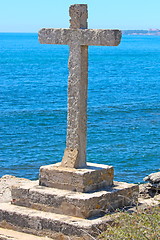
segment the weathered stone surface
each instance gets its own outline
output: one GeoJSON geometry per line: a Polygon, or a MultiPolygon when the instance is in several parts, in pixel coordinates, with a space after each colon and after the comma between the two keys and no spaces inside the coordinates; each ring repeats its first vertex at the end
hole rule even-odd
{"type": "Polygon", "coordinates": [[[149,182],[147,186],[148,193],[149,193],[151,197],[152,195],[152,197],[157,194],[160,193],[160,172],[155,172],[157,173],[153,173],[149,175],[142,180],[146,181],[150,181],[149,182]]]}
{"type": "Polygon", "coordinates": [[[144,181],[149,181],[149,182],[154,184],[155,183],[160,183],[160,172],[155,172],[157,173],[152,173],[146,177],[145,176],[144,181]]]}
{"type": "MultiPolygon", "coordinates": [[[[61,167],[75,168],[84,167],[86,165],[85,158],[81,158],[83,159],[80,161],[79,160],[79,152],[77,148],[66,148],[64,154],[61,164],[61,167]]],[[[82,154],[85,155],[85,154],[86,153],[82,154]]]]}
{"type": "MultiPolygon", "coordinates": [[[[67,133],[66,148],[64,154],[61,164],[62,167],[77,168],[86,167],[86,156],[87,122],[87,100],[88,78],[88,46],[82,46],[74,42],[70,45],[69,67],[68,90],[68,107],[67,124],[68,122],[67,133]]],[[[70,10],[70,18],[71,16],[70,24],[70,28],[80,28],[82,27],[87,28],[87,20],[88,14],[87,9],[87,5],[83,4],[77,4],[75,5],[71,5],[70,10]]]]}
{"type": "Polygon", "coordinates": [[[50,187],[69,190],[73,191],[82,192],[86,192],[93,191],[99,189],[103,187],[112,186],[113,183],[114,171],[112,166],[110,166],[99,164],[87,163],[87,167],[78,169],[72,168],[65,168],[61,167],[61,163],[51,165],[43,166],[40,169],[40,178],[39,176],[40,185],[50,187]]]}
{"type": "Polygon", "coordinates": [[[111,217],[104,217],[96,219],[90,220],[73,217],[67,216],[68,215],[63,215],[40,211],[23,207],[18,206],[7,203],[0,203],[0,227],[5,227],[20,231],[37,235],[46,236],[56,239],[63,240],[61,239],[67,240],[69,235],[70,239],[74,240],[78,239],[89,240],[98,235],[100,231],[104,231],[107,227],[107,223],[111,223],[113,221],[111,217]]]}
{"type": "Polygon", "coordinates": [[[88,27],[87,24],[88,13],[87,6],[86,4],[73,4],[75,5],[71,5],[69,9],[69,14],[71,18],[70,21],[70,28],[75,29],[86,29],[88,27]]]}
{"type": "Polygon", "coordinates": [[[51,28],[49,29],[44,28],[39,31],[39,40],[41,44],[51,44],[70,45],[74,44],[78,45],[93,46],[117,46],[120,44],[121,38],[121,31],[117,30],[103,29],[62,29],[64,28],[58,29],[53,29],[51,28]]]}
{"type": "Polygon", "coordinates": [[[11,200],[11,192],[12,186],[17,185],[15,186],[19,186],[23,183],[25,183],[32,182],[30,180],[22,178],[18,178],[14,176],[9,175],[5,175],[1,178],[0,179],[0,203],[3,202],[10,202],[11,200]]]}
{"type": "Polygon", "coordinates": [[[72,46],[70,49],[69,67],[70,71],[68,83],[68,110],[67,123],[68,121],[66,148],[64,156],[62,162],[62,167],[71,167],[80,168],[86,166],[86,149],[87,119],[87,99],[88,77],[88,60],[87,62],[88,56],[88,46],[72,46]],[[76,161],[72,161],[66,156],[68,152],[73,153],[71,152],[77,151],[77,156],[75,160],[76,161]],[[72,166],[71,163],[72,162],[72,166]]]}
{"type": "Polygon", "coordinates": [[[56,189],[54,188],[50,188],[41,186],[37,186],[34,182],[29,184],[25,184],[19,187],[13,187],[12,192],[13,204],[50,212],[84,218],[88,218],[103,215],[108,212],[126,206],[130,206],[137,203],[138,195],[138,185],[121,182],[114,182],[113,187],[95,192],[91,193],[82,193],[56,189]]]}
{"type": "Polygon", "coordinates": [[[138,209],[143,209],[150,208],[156,206],[160,206],[160,196],[157,195],[157,199],[158,198],[157,200],[155,196],[155,198],[150,198],[146,199],[142,198],[139,198],[138,201],[139,204],[138,209]]]}

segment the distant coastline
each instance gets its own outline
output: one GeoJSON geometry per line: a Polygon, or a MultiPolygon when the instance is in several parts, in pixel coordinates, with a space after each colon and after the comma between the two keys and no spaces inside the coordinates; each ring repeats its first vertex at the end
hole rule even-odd
{"type": "Polygon", "coordinates": [[[122,33],[125,35],[151,35],[160,36],[160,29],[150,29],[148,30],[122,30],[122,33]]]}

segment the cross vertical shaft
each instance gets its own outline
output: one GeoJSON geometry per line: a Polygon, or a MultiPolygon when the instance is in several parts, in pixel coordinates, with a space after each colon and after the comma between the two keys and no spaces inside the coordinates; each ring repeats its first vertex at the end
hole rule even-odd
{"type": "MultiPolygon", "coordinates": [[[[75,42],[70,44],[69,70],[68,89],[68,113],[67,120],[68,122],[66,147],[62,161],[61,166],[66,167],[77,168],[86,166],[86,156],[87,122],[87,101],[88,79],[88,45],[79,45],[75,42]]],[[[88,14],[87,9],[87,5],[83,4],[77,4],[71,6],[69,11],[71,19],[70,20],[70,28],[75,29],[81,28],[82,29],[87,29],[87,20],[88,14]]]]}

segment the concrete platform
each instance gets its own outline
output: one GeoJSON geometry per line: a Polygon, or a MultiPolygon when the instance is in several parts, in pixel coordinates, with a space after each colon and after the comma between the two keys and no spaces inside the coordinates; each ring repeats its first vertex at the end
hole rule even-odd
{"type": "Polygon", "coordinates": [[[88,192],[97,190],[104,187],[111,186],[113,185],[114,171],[113,167],[111,166],[99,164],[89,163],[88,162],[86,167],[77,169],[75,168],[67,168],[61,167],[61,163],[51,164],[53,165],[42,166],[40,169],[39,185],[44,186],[55,188],[68,190],[80,192],[88,192]]]}
{"type": "Polygon", "coordinates": [[[14,186],[12,189],[12,203],[16,205],[23,206],[44,211],[60,214],[83,218],[89,218],[98,216],[102,216],[110,211],[112,211],[118,208],[122,208],[124,206],[130,206],[137,202],[138,194],[138,186],[134,184],[130,184],[122,182],[114,182],[113,187],[109,187],[105,189],[94,192],[88,193],[75,192],[71,191],[58,189],[54,188],[50,188],[38,185],[37,181],[31,181],[31,182],[23,184],[20,186],[14,186]]]}
{"type": "Polygon", "coordinates": [[[93,239],[94,236],[96,236],[106,229],[107,226],[106,223],[110,223],[114,220],[109,216],[103,217],[90,220],[73,217],[53,213],[45,212],[40,211],[24,207],[13,205],[9,203],[0,203],[0,227],[6,228],[23,232],[37,235],[42,236],[47,236],[54,239],[59,240],[69,240],[67,239],[76,240],[81,240],[79,239],[89,240],[93,239]]]}

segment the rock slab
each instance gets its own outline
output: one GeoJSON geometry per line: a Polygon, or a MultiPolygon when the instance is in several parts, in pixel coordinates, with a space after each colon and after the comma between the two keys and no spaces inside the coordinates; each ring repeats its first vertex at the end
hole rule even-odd
{"type": "Polygon", "coordinates": [[[151,196],[153,197],[155,195],[159,193],[160,193],[160,172],[155,172],[157,173],[152,173],[144,178],[143,180],[146,181],[150,182],[147,184],[147,188],[146,188],[148,191],[150,195],[151,196]]]}

